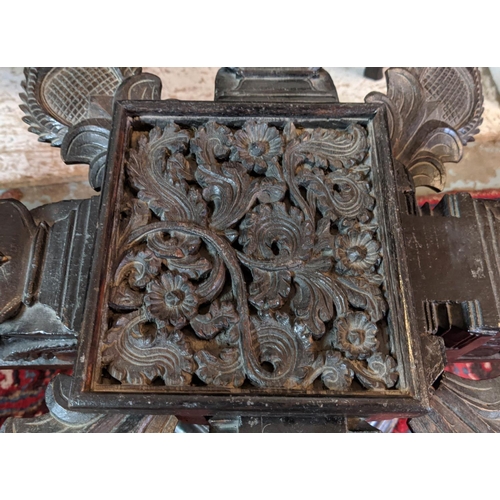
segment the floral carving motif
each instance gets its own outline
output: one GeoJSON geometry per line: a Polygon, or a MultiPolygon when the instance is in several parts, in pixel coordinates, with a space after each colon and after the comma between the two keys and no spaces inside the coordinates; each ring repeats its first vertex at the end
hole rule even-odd
{"type": "Polygon", "coordinates": [[[326,387],[333,390],[345,390],[352,384],[353,372],[342,357],[340,353],[337,352],[327,351],[325,355],[324,367],[322,367],[322,380],[326,387]]]}
{"type": "Polygon", "coordinates": [[[179,329],[186,325],[189,319],[195,316],[197,312],[198,299],[195,292],[195,287],[188,280],[186,276],[169,273],[164,273],[161,277],[160,281],[154,280],[147,284],[147,292],[144,297],[144,302],[147,311],[151,318],[156,321],[161,325],[165,322],[169,322],[175,329],[179,329]]]}
{"type": "Polygon", "coordinates": [[[234,136],[234,144],[231,149],[231,159],[234,161],[240,161],[249,171],[253,169],[256,173],[264,173],[270,163],[276,160],[277,156],[282,153],[282,140],[278,130],[273,127],[269,127],[266,123],[246,122],[242,129],[238,130],[234,136]]]}
{"type": "Polygon", "coordinates": [[[373,271],[374,265],[378,263],[380,259],[380,246],[379,242],[375,241],[369,232],[358,232],[353,230],[344,235],[339,235],[335,242],[335,255],[337,262],[336,268],[338,272],[342,274],[349,273],[360,275],[367,272],[373,271]]]}
{"type": "Polygon", "coordinates": [[[292,273],[291,269],[304,265],[310,257],[314,242],[313,226],[311,222],[304,220],[304,214],[298,209],[292,206],[288,214],[284,203],[275,203],[274,205],[262,204],[256,206],[252,212],[248,214],[239,226],[240,234],[239,242],[243,247],[244,255],[239,256],[241,262],[250,268],[253,276],[253,280],[249,287],[250,302],[261,311],[280,308],[290,293],[292,273]]]}
{"type": "Polygon", "coordinates": [[[137,251],[132,251],[123,259],[117,269],[110,301],[116,309],[133,310],[140,306],[142,303],[143,294],[141,290],[159,273],[161,265],[161,260],[156,257],[150,249],[137,251]]]}
{"type": "Polygon", "coordinates": [[[172,123],[141,134],[130,150],[119,233],[112,288],[109,297],[112,325],[103,338],[102,361],[110,374],[125,384],[150,384],[159,377],[168,385],[190,385],[193,372],[206,385],[236,388],[246,383],[263,388],[311,388],[315,382],[332,391],[347,391],[355,379],[369,390],[391,388],[398,382],[397,365],[393,356],[379,352],[387,307],[382,291],[382,247],[378,240],[375,202],[372,191],[368,133],[362,125],[352,124],[345,128],[301,128],[290,122],[279,125],[253,120],[237,126],[212,122],[190,128],[172,123]]]}
{"type": "Polygon", "coordinates": [[[213,338],[222,331],[226,330],[238,322],[238,315],[234,308],[234,305],[228,301],[220,302],[219,300],[215,300],[211,305],[208,313],[203,315],[199,315],[191,321],[191,325],[198,337],[205,339],[209,339],[213,338]]]}
{"type": "Polygon", "coordinates": [[[337,319],[332,332],[333,346],[345,353],[348,358],[365,359],[377,349],[378,343],[376,338],[377,328],[375,324],[371,322],[365,313],[355,312],[357,313],[349,313],[344,317],[337,319]]]}

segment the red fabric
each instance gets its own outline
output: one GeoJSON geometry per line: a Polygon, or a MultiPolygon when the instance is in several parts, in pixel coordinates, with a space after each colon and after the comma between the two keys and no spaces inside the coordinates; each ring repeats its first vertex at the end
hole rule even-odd
{"type": "Polygon", "coordinates": [[[453,363],[446,366],[445,371],[452,373],[460,377],[473,380],[484,380],[499,377],[500,375],[500,363],[480,362],[462,362],[460,363],[453,363]]]}
{"type": "MultiPolygon", "coordinates": [[[[451,192],[444,193],[434,194],[436,195],[421,196],[417,197],[417,204],[421,207],[428,202],[432,209],[440,202],[444,194],[455,194],[463,191],[449,191],[451,192]]],[[[479,199],[500,199],[500,189],[489,189],[491,190],[473,191],[464,191],[470,194],[472,198],[479,199]]]]}
{"type": "MultiPolygon", "coordinates": [[[[9,417],[32,417],[48,412],[44,401],[45,389],[52,378],[64,371],[58,370],[26,370],[0,370],[0,426],[9,417]]],[[[72,373],[67,370],[63,373],[72,373]]]]}
{"type": "Polygon", "coordinates": [[[411,432],[408,425],[408,419],[399,419],[399,420],[394,429],[392,432],[395,433],[407,433],[411,432]]]}

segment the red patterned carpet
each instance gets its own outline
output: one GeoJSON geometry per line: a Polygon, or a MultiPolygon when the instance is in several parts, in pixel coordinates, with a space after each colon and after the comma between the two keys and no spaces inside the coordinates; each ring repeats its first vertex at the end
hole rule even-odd
{"type": "Polygon", "coordinates": [[[0,370],[0,425],[2,425],[5,419],[12,416],[25,417],[31,417],[39,415],[47,411],[44,401],[45,389],[49,382],[57,373],[61,373],[61,370],[0,370]]]}

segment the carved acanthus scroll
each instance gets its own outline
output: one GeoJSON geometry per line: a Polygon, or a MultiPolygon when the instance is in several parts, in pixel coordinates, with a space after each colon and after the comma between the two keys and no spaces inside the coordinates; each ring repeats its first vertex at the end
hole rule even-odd
{"type": "Polygon", "coordinates": [[[398,378],[396,361],[388,349],[381,246],[379,240],[367,131],[362,125],[352,124],[344,128],[299,128],[289,121],[274,127],[263,121],[248,121],[231,127],[212,121],[190,128],[170,122],[162,130],[157,126],[134,141],[126,167],[127,181],[122,202],[122,221],[116,238],[113,285],[109,297],[109,329],[103,332],[101,364],[108,375],[124,384],[182,386],[191,385],[195,374],[199,384],[233,388],[248,385],[265,388],[309,388],[345,391],[355,382],[359,388],[380,389],[394,388],[398,378]]]}

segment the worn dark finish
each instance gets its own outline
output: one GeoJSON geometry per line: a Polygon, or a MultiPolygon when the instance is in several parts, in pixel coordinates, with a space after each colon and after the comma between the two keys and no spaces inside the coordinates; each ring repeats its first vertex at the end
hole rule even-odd
{"type": "Polygon", "coordinates": [[[317,405],[332,413],[345,412],[348,394],[352,415],[399,412],[404,406],[409,413],[421,412],[421,365],[412,332],[402,325],[412,323],[406,291],[400,288],[405,273],[400,268],[402,245],[387,229],[398,227],[395,179],[387,160],[388,143],[384,141],[384,122],[375,105],[329,106],[240,105],[175,103],[125,104],[118,123],[132,123],[132,129],[115,131],[115,143],[103,201],[102,226],[95,263],[93,289],[97,291],[89,301],[87,325],[94,325],[94,339],[84,339],[76,373],[92,373],[92,378],[76,381],[69,405],[91,407],[105,401],[124,408],[128,399],[140,409],[144,392],[157,393],[148,405],[167,405],[180,414],[234,411],[247,396],[255,394],[246,411],[309,413],[317,405]],[[173,181],[158,176],[166,164],[173,181]],[[289,406],[298,396],[305,401],[294,411],[289,406]],[[376,273],[382,254],[385,265],[385,275],[376,273]],[[261,133],[262,151],[251,150],[261,133]],[[384,205],[376,205],[377,218],[373,214],[376,199],[385,199],[384,205]],[[211,306],[200,315],[197,309],[204,304],[211,306]],[[250,272],[242,275],[242,265],[250,272]],[[204,394],[212,394],[204,404],[204,394]]]}
{"type": "Polygon", "coordinates": [[[382,67],[366,67],[364,72],[364,76],[371,79],[376,80],[380,80],[383,78],[384,74],[384,68],[382,67]]]}
{"type": "Polygon", "coordinates": [[[0,282],[0,366],[6,367],[25,366],[71,366],[76,352],[77,335],[81,330],[83,312],[85,307],[99,203],[98,197],[87,200],[66,201],[40,207],[30,212],[19,202],[12,200],[0,200],[0,218],[5,236],[0,239],[0,251],[5,257],[1,270],[3,278],[0,282]]]}
{"type": "Polygon", "coordinates": [[[60,385],[69,382],[69,377],[60,375],[47,386],[45,401],[50,412],[40,417],[17,419],[8,419],[1,429],[0,433],[170,433],[174,432],[177,425],[177,419],[171,415],[134,415],[85,413],[68,411],[64,393],[60,389],[60,385]]]}
{"type": "Polygon", "coordinates": [[[309,417],[305,418],[295,417],[276,417],[272,418],[260,417],[238,417],[234,419],[214,418],[210,419],[210,432],[216,433],[220,432],[227,433],[287,433],[291,432],[296,433],[343,433],[348,432],[347,420],[341,417],[309,417]]]}
{"type": "Polygon", "coordinates": [[[416,203],[415,188],[424,185],[438,190],[444,185],[445,177],[443,162],[456,162],[461,160],[464,145],[473,139],[482,121],[483,101],[478,68],[391,68],[386,73],[388,94],[370,93],[365,101],[383,103],[387,110],[393,158],[405,167],[406,175],[400,169],[400,207],[411,278],[411,286],[429,381],[433,381],[443,369],[445,361],[440,352],[443,346],[448,347],[447,360],[451,362],[465,355],[495,355],[499,350],[497,337],[500,332],[500,303],[497,296],[499,284],[498,272],[499,252],[496,202],[473,201],[468,194],[445,195],[439,206],[432,212],[427,208],[420,210],[416,203]]]}
{"type": "Polygon", "coordinates": [[[483,99],[479,70],[475,68],[390,68],[386,73],[388,91],[386,95],[376,92],[369,93],[365,98],[365,102],[385,104],[387,112],[393,158],[403,164],[413,181],[414,186],[427,186],[441,191],[445,183],[445,171],[443,162],[459,162],[463,153],[463,146],[473,139],[482,121],[483,99]]]}
{"type": "Polygon", "coordinates": [[[409,420],[409,425],[414,432],[467,433],[500,433],[500,378],[477,381],[464,379],[445,372],[437,390],[433,392],[430,412],[425,416],[409,420]]]}
{"type": "Polygon", "coordinates": [[[215,100],[229,102],[300,102],[333,103],[338,102],[337,90],[329,74],[322,68],[238,68],[221,68],[216,76],[215,89],[215,100]]]}
{"type": "MultiPolygon", "coordinates": [[[[22,204],[11,200],[0,200],[0,215],[4,237],[0,239],[0,270],[4,278],[0,281],[0,366],[69,366],[73,364],[87,290],[89,272],[100,202],[98,198],[81,201],[67,201],[38,208],[30,213],[22,204]]],[[[61,147],[62,158],[67,163],[89,163],[89,183],[99,191],[107,156],[113,103],[114,99],[159,99],[162,84],[156,75],[142,74],[139,68],[26,68],[21,107],[26,114],[24,119],[30,126],[29,130],[39,135],[41,140],[61,147]]]]}
{"type": "Polygon", "coordinates": [[[465,144],[478,132],[482,111],[482,95],[478,68],[395,68],[387,71],[388,93],[367,95],[368,105],[339,105],[332,79],[321,68],[221,68],[216,80],[216,103],[158,102],[161,86],[158,77],[140,73],[140,68],[28,68],[23,108],[33,131],[61,149],[64,161],[89,163],[91,184],[104,193],[97,199],[49,205],[30,212],[13,200],[0,203],[6,237],[0,240],[0,361],[5,365],[61,365],[73,361],[77,339],[80,345],[74,378],[59,377],[46,395],[52,414],[35,421],[7,422],[3,431],[132,432],[171,430],[174,413],[184,420],[182,430],[205,430],[208,416],[214,432],[373,432],[361,418],[422,415],[429,409],[428,390],[434,384],[430,414],[411,420],[414,431],[496,431],[497,382],[466,383],[442,372],[446,359],[499,359],[499,202],[472,200],[468,195],[447,195],[434,211],[416,207],[415,186],[426,185],[438,190],[444,183],[444,162],[459,161],[465,144]]]}
{"type": "Polygon", "coordinates": [[[107,372],[124,385],[147,385],[160,376],[167,386],[190,386],[192,373],[208,386],[238,388],[247,380],[256,387],[311,388],[319,377],[327,389],[348,390],[355,375],[366,388],[393,388],[398,378],[395,359],[379,350],[383,347],[382,324],[387,307],[381,288],[384,277],[378,273],[382,250],[376,232],[379,226],[374,214],[368,137],[364,127],[302,129],[289,122],[282,130],[251,119],[235,129],[209,119],[205,126],[187,128],[168,121],[165,128],[157,127],[138,139],[138,146],[129,150],[123,198],[111,218],[130,209],[130,218],[122,217],[122,228],[115,226],[117,253],[111,264],[114,273],[109,294],[111,328],[102,336],[102,363],[107,372]],[[146,344],[133,341],[145,327],[151,330],[146,344]],[[309,203],[299,193],[300,186],[306,190],[309,203]],[[252,278],[244,278],[242,266],[251,272],[252,278]],[[205,315],[198,312],[205,303],[209,307],[205,315]],[[315,208],[324,216],[315,221],[315,208]],[[137,196],[127,196],[131,188],[137,190],[137,196]],[[334,319],[330,332],[325,324],[334,319]],[[150,219],[155,214],[164,224],[150,219]],[[306,157],[311,156],[310,164],[303,164],[306,157]],[[187,333],[188,325],[196,336],[187,333]]]}
{"type": "Polygon", "coordinates": [[[68,164],[89,164],[89,183],[97,191],[101,190],[103,172],[106,161],[113,108],[113,103],[117,100],[135,99],[140,100],[158,100],[161,94],[161,81],[157,76],[140,72],[142,68],[25,68],[24,92],[20,96],[24,104],[20,107],[25,113],[24,121],[30,125],[29,130],[40,136],[39,140],[60,147],[63,161],[68,164]]]}
{"type": "Polygon", "coordinates": [[[469,356],[491,356],[500,352],[500,254],[499,250],[500,236],[500,201],[475,200],[467,193],[444,195],[439,205],[432,211],[425,207],[415,213],[403,212],[401,216],[404,230],[418,329],[441,337],[447,349],[447,361],[452,362],[460,358],[464,360],[469,356]]]}

